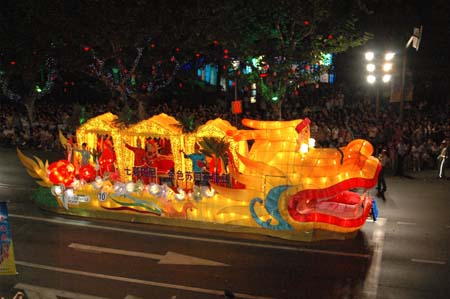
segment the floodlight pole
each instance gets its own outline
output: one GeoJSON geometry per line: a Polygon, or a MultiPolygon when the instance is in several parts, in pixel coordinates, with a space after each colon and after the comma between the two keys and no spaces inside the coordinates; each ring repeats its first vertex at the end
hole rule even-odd
{"type": "Polygon", "coordinates": [[[380,90],[379,84],[376,84],[376,118],[380,117],[379,116],[380,104],[380,92],[379,88],[380,90]]]}
{"type": "Polygon", "coordinates": [[[403,116],[405,97],[405,84],[407,57],[407,51],[408,47],[405,47],[403,50],[402,64],[401,83],[400,105],[399,114],[400,122],[403,122],[403,116]]]}
{"type": "Polygon", "coordinates": [[[407,59],[407,50],[410,46],[410,45],[417,50],[418,52],[420,43],[422,36],[423,26],[420,26],[420,28],[414,28],[413,33],[413,34],[408,41],[403,51],[404,52],[402,62],[402,71],[401,86],[400,109],[399,114],[400,122],[403,122],[404,103],[405,99],[406,92],[405,91],[406,71],[407,59]]]}

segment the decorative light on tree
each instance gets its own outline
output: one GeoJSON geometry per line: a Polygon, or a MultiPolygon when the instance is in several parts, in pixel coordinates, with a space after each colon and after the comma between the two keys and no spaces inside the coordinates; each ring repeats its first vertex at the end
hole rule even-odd
{"type": "MultiPolygon", "coordinates": [[[[179,64],[175,57],[176,56],[169,56],[167,60],[159,60],[152,65],[152,70],[151,75],[147,76],[143,73],[142,74],[137,72],[137,68],[142,59],[145,48],[143,47],[136,47],[137,54],[129,69],[126,67],[121,59],[116,59],[117,64],[111,67],[109,63],[106,60],[98,58],[95,51],[91,48],[89,52],[91,53],[94,61],[89,67],[90,74],[98,78],[107,86],[112,90],[116,90],[120,92],[123,101],[125,102],[128,95],[133,94],[137,88],[138,89],[153,93],[171,83],[176,73],[179,69],[179,64]],[[172,69],[172,73],[168,73],[164,71],[164,65],[169,64],[172,69]]],[[[155,43],[151,42],[150,37],[146,43],[152,49],[156,47],[155,43]]],[[[180,48],[175,48],[176,52],[180,51],[180,48]]]]}

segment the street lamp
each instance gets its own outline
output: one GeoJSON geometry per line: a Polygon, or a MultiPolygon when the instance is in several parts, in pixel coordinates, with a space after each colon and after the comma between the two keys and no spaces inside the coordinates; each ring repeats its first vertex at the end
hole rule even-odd
{"type": "Polygon", "coordinates": [[[365,58],[367,62],[366,66],[366,70],[368,73],[366,79],[369,84],[376,86],[376,115],[378,118],[379,112],[379,81],[386,84],[390,82],[392,77],[393,65],[393,60],[395,56],[395,52],[386,52],[382,58],[379,58],[373,51],[369,51],[365,53],[365,58]]]}

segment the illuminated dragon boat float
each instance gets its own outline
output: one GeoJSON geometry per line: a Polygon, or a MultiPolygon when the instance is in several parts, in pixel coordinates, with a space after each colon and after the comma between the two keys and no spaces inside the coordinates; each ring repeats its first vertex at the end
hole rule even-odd
{"type": "Polygon", "coordinates": [[[18,155],[28,172],[41,187],[33,195],[40,207],[62,214],[137,222],[254,233],[295,240],[308,241],[323,239],[342,239],[354,237],[370,215],[377,216],[376,204],[369,191],[376,183],[381,164],[372,154],[374,149],[368,141],[357,139],[340,148],[315,148],[310,137],[309,118],[286,121],[266,121],[243,119],[242,124],[249,129],[239,130],[227,121],[220,119],[211,120],[189,133],[184,133],[179,122],[171,116],[160,114],[129,127],[121,126],[114,114],[107,113],[89,120],[76,131],[77,146],[60,133],[60,140],[68,151],[68,159],[45,163],[37,157],[29,158],[18,149],[18,155]],[[88,163],[80,165],[83,153],[80,144],[90,151],[88,163]]]}

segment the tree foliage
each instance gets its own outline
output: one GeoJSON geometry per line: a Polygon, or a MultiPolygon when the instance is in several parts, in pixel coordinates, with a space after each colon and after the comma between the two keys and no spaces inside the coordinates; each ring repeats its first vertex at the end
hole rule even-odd
{"type": "Polygon", "coordinates": [[[310,64],[317,63],[322,53],[340,53],[365,42],[371,36],[359,30],[358,18],[368,13],[362,1],[307,0],[301,1],[289,0],[271,1],[267,0],[229,1],[197,1],[89,0],[72,1],[56,0],[4,0],[4,8],[1,12],[0,40],[4,46],[1,64],[5,82],[28,95],[42,78],[49,79],[41,70],[50,73],[45,67],[50,57],[58,67],[59,82],[65,81],[61,76],[68,74],[93,77],[125,102],[130,97],[136,100],[141,108],[157,92],[166,87],[174,88],[171,84],[177,78],[185,80],[195,77],[194,69],[207,63],[218,63],[221,77],[244,76],[237,71],[230,72],[232,60],[238,60],[254,70],[246,80],[258,81],[261,94],[269,101],[276,93],[280,104],[287,93],[297,86],[300,81],[311,80],[309,73],[302,68],[292,68],[303,62],[310,64]],[[251,63],[251,59],[261,57],[263,64],[256,66],[251,63]],[[12,57],[17,61],[15,68],[7,63],[12,57]],[[260,78],[260,73],[267,73],[266,77],[260,78]]]}
{"type": "Polygon", "coordinates": [[[295,1],[291,0],[273,1],[261,1],[252,0],[248,1],[230,2],[225,5],[225,13],[218,17],[217,23],[224,24],[217,33],[234,50],[230,50],[232,56],[253,69],[250,80],[258,82],[261,93],[267,101],[275,97],[280,105],[287,92],[298,86],[299,82],[312,79],[310,72],[298,66],[302,63],[311,65],[318,64],[323,54],[328,53],[336,54],[361,45],[372,37],[369,33],[361,32],[358,26],[358,17],[368,13],[368,11],[361,1],[343,1],[321,0],[295,1]],[[251,59],[262,57],[262,62],[258,67],[251,63],[251,59]],[[265,73],[264,77],[260,74],[265,73]]]}

